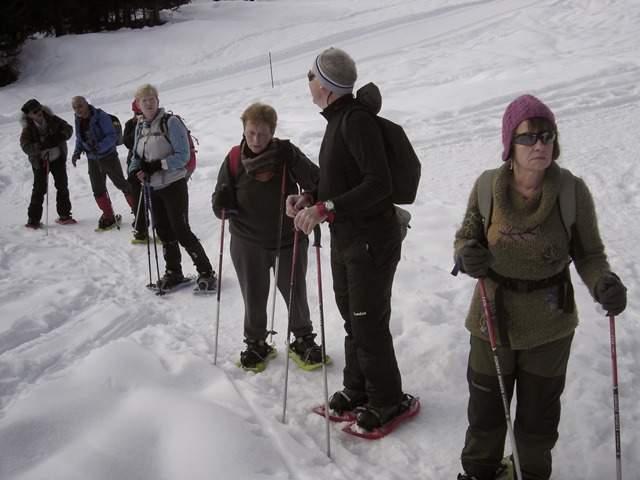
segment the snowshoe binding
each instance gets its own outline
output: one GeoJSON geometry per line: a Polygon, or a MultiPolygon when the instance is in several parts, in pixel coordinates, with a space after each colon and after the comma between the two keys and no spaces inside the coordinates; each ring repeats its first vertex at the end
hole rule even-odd
{"type": "MultiPolygon", "coordinates": [[[[316,334],[310,334],[298,337],[289,346],[289,356],[301,369],[309,371],[317,368],[323,366],[322,351],[320,346],[316,344],[315,340],[316,334]]],[[[331,363],[334,361],[328,356],[326,356],[326,365],[331,363]]]]}
{"type": "Polygon", "coordinates": [[[244,341],[247,345],[245,351],[241,352],[240,361],[236,365],[247,371],[258,373],[264,371],[269,361],[277,357],[277,349],[268,344],[263,340],[251,340],[245,339],[244,341]]]}

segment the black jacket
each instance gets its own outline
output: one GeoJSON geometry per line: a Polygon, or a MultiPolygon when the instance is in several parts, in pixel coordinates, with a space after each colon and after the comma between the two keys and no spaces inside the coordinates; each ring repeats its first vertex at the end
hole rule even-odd
{"type": "Polygon", "coordinates": [[[374,115],[360,108],[356,100],[351,96],[343,96],[321,112],[328,122],[319,153],[320,179],[317,192],[312,192],[317,201],[333,200],[335,209],[335,223],[373,220],[382,215],[387,215],[393,210],[391,177],[385,153],[382,135],[374,115]],[[352,110],[347,119],[346,132],[347,139],[343,137],[342,123],[344,115],[352,110]]]}

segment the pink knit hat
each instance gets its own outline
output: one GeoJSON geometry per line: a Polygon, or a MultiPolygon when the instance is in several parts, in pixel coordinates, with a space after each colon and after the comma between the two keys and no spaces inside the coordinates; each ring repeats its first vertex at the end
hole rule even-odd
{"type": "Polygon", "coordinates": [[[510,149],[513,133],[520,123],[531,118],[538,117],[546,118],[552,123],[554,130],[558,131],[554,116],[550,109],[537,98],[529,94],[524,94],[511,102],[507,107],[503,116],[502,129],[502,137],[503,147],[502,160],[505,161],[510,157],[510,149]]]}

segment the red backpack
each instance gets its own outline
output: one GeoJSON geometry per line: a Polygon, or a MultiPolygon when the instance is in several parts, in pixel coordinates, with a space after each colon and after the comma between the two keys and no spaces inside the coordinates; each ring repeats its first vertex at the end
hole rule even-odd
{"type": "Polygon", "coordinates": [[[193,135],[186,125],[183,119],[178,115],[176,115],[171,112],[166,112],[161,120],[160,128],[162,133],[169,142],[167,122],[170,116],[174,116],[179,119],[186,130],[190,149],[190,155],[189,160],[185,166],[187,173],[186,178],[189,180],[196,168],[196,152],[197,154],[196,144],[199,144],[198,139],[193,135]]]}

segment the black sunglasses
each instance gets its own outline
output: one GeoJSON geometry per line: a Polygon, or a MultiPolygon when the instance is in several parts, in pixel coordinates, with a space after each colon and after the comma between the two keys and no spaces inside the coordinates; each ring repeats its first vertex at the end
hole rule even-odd
{"type": "Polygon", "coordinates": [[[315,74],[310,70],[308,73],[308,81],[310,82],[316,78],[315,74]]]}
{"type": "Polygon", "coordinates": [[[535,145],[539,139],[543,145],[547,145],[549,142],[553,142],[555,140],[556,136],[555,132],[545,131],[547,132],[535,133],[526,133],[514,135],[513,140],[515,144],[517,144],[530,147],[535,145]]]}

